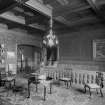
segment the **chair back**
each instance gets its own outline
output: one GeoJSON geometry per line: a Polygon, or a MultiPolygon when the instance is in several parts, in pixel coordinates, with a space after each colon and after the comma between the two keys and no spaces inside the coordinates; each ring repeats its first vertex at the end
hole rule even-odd
{"type": "Polygon", "coordinates": [[[7,78],[7,73],[4,71],[3,70],[0,74],[0,78],[1,80],[5,78],[6,76],[7,78]]]}
{"type": "Polygon", "coordinates": [[[103,77],[103,73],[101,72],[96,72],[96,83],[101,86],[102,89],[104,86],[103,82],[104,78],[103,77]]]}

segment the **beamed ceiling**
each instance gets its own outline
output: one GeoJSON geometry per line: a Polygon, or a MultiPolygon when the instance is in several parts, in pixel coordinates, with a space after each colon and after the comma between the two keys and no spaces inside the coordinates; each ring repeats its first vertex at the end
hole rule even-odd
{"type": "Polygon", "coordinates": [[[6,24],[7,24],[9,29],[14,28],[20,28],[27,29],[29,33],[30,32],[39,31],[45,32],[48,29],[50,16],[48,16],[32,7],[28,5],[27,4],[28,1],[36,1],[42,5],[46,7],[51,8],[53,12],[52,11],[54,22],[54,29],[61,29],[75,27],[82,25],[91,24],[96,24],[100,22],[105,23],[105,0],[0,0],[0,22],[6,24]]]}
{"type": "Polygon", "coordinates": [[[74,26],[74,25],[86,23],[91,22],[97,22],[101,20],[101,21],[105,21],[105,14],[104,16],[105,12],[104,13],[105,9],[105,0],[44,0],[44,4],[52,6],[53,10],[53,17],[57,20],[64,23],[65,24],[69,26],[74,26]],[[103,7],[103,11],[102,9],[103,7]]]}

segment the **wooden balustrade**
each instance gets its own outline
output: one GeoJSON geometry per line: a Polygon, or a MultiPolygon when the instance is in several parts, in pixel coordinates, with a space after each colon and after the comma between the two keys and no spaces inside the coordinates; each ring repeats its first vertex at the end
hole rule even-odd
{"type": "MultiPolygon", "coordinates": [[[[96,83],[96,72],[98,71],[94,71],[80,70],[72,70],[72,68],[45,68],[45,72],[47,76],[51,77],[55,80],[59,80],[60,78],[65,77],[72,78],[72,80],[73,84],[78,84],[83,85],[85,83],[96,83]]],[[[104,71],[103,74],[105,74],[104,71]]]]}

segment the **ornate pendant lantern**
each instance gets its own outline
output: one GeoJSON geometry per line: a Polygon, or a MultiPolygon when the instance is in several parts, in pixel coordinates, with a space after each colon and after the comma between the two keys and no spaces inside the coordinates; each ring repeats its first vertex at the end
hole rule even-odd
{"type": "Polygon", "coordinates": [[[43,40],[43,44],[47,47],[53,47],[57,45],[58,45],[58,39],[56,35],[54,33],[52,28],[53,24],[53,21],[51,16],[50,23],[50,27],[48,35],[44,36],[43,40]]]}
{"type": "Polygon", "coordinates": [[[58,59],[58,46],[59,42],[58,44],[58,39],[56,35],[54,34],[52,26],[53,26],[53,21],[51,16],[50,22],[50,26],[49,33],[43,37],[43,53],[44,51],[43,56],[43,60],[45,64],[49,65],[53,65],[58,59]]]}

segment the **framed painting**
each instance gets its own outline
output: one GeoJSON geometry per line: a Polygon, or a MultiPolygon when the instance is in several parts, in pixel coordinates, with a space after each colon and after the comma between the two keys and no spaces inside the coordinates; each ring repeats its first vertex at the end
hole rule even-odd
{"type": "Polygon", "coordinates": [[[93,58],[94,60],[98,60],[105,61],[105,39],[102,39],[98,40],[94,40],[93,43],[93,58]]]}

